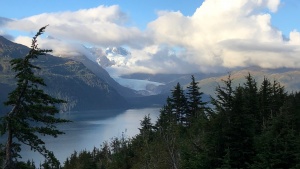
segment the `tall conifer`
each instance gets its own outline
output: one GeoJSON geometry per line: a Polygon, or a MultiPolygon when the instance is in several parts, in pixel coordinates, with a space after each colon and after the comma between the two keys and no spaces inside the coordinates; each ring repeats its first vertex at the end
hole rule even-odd
{"type": "Polygon", "coordinates": [[[205,110],[208,108],[204,105],[208,104],[205,102],[203,102],[202,98],[203,92],[200,92],[200,87],[198,86],[198,82],[196,82],[194,77],[193,74],[191,78],[192,80],[188,87],[187,88],[187,103],[189,111],[188,113],[189,119],[190,122],[192,120],[190,119],[199,118],[206,118],[205,110]]]}
{"type": "Polygon", "coordinates": [[[170,100],[172,107],[172,111],[176,116],[177,122],[180,124],[185,126],[187,122],[187,110],[188,112],[187,104],[187,100],[184,94],[183,89],[182,89],[180,84],[178,82],[173,91],[172,92],[172,98],[171,96],[170,100]]]}
{"type": "Polygon", "coordinates": [[[40,135],[49,135],[55,137],[64,133],[56,129],[55,124],[67,122],[67,120],[54,117],[59,111],[55,105],[65,102],[64,101],[53,97],[45,93],[43,89],[46,85],[41,77],[35,75],[36,70],[37,71],[41,69],[33,64],[35,59],[36,59],[41,55],[45,55],[53,50],[41,49],[38,48],[37,39],[44,31],[46,27],[42,27],[33,38],[32,41],[31,49],[25,57],[11,60],[12,69],[16,72],[17,86],[11,93],[9,93],[8,99],[4,104],[11,107],[11,111],[1,118],[2,134],[7,134],[6,148],[6,157],[4,167],[6,169],[12,169],[15,167],[15,163],[14,159],[17,159],[21,150],[20,144],[28,145],[31,149],[38,152],[44,156],[49,163],[54,167],[58,167],[59,163],[51,151],[47,150],[44,142],[40,137],[40,135]]]}

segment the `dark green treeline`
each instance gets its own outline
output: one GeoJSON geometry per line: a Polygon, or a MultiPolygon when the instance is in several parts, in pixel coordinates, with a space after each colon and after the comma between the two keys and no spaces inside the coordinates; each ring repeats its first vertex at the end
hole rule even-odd
{"type": "Polygon", "coordinates": [[[92,152],[84,151],[79,153],[75,152],[71,157],[67,159],[64,165],[63,169],[85,169],[92,168],[110,169],[124,168],[149,169],[158,168],[156,169],[168,168],[177,169],[182,168],[186,169],[213,168],[223,169],[238,168],[251,168],[255,169],[278,168],[300,168],[300,93],[287,94],[282,86],[276,81],[272,82],[265,78],[261,84],[257,84],[250,74],[246,77],[246,82],[233,88],[231,76],[216,88],[216,97],[211,99],[211,103],[207,103],[202,100],[202,94],[192,75],[192,80],[185,93],[179,83],[174,88],[170,96],[161,110],[159,118],[154,125],[148,115],[141,122],[140,133],[136,136],[130,139],[120,138],[116,138],[109,143],[104,143],[101,148],[95,148],[92,152]]]}
{"type": "Polygon", "coordinates": [[[159,117],[156,123],[152,124],[149,116],[144,117],[140,124],[139,134],[132,138],[115,138],[110,142],[106,142],[102,146],[91,151],[74,152],[64,163],[64,169],[133,169],[207,169],[211,168],[224,169],[243,168],[247,169],[300,168],[300,93],[287,94],[282,86],[276,81],[271,81],[266,78],[258,85],[249,73],[244,84],[233,88],[231,76],[215,89],[216,96],[208,103],[204,102],[202,98],[203,94],[192,76],[192,81],[185,92],[179,83],[173,89],[170,97],[166,100],[166,104],[161,108],[159,117]]]}

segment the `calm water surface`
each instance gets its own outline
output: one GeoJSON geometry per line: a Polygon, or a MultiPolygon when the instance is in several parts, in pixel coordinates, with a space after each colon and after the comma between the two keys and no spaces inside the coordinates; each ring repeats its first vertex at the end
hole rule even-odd
{"type": "MultiPolygon", "coordinates": [[[[54,152],[55,156],[59,159],[62,164],[74,151],[87,150],[91,150],[95,147],[99,147],[105,141],[110,141],[111,138],[116,137],[121,137],[123,134],[127,137],[131,137],[139,133],[140,122],[144,116],[150,114],[153,123],[156,121],[159,114],[159,108],[145,108],[143,109],[115,110],[101,111],[73,112],[66,114],[61,114],[60,117],[71,120],[74,122],[58,126],[59,129],[66,133],[56,138],[45,137],[44,139],[46,142],[46,147],[50,150],[54,152]]],[[[22,152],[23,160],[33,159],[38,166],[45,159],[37,153],[31,152],[28,147],[23,147],[22,152]]]]}

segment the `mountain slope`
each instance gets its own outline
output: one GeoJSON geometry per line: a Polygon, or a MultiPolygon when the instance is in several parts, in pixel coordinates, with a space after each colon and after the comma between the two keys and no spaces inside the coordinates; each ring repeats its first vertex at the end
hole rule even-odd
{"type": "Polygon", "coordinates": [[[112,78],[111,77],[105,69],[104,69],[95,62],[92,61],[83,55],[82,56],[70,57],[70,59],[75,60],[82,63],[86,67],[97,76],[102,79],[108,84],[115,89],[116,89],[117,92],[124,97],[133,97],[140,96],[133,90],[122,86],[118,83],[112,78]]]}
{"type": "MultiPolygon", "coordinates": [[[[251,68],[246,68],[239,70],[237,70],[230,72],[231,77],[233,80],[233,85],[236,86],[240,84],[242,85],[245,81],[245,77],[250,73],[256,80],[258,85],[260,85],[264,77],[268,78],[271,81],[277,80],[281,85],[285,87],[286,91],[291,92],[300,90],[300,69],[290,69],[286,68],[276,69],[266,69],[255,67],[249,67],[251,68]]],[[[163,94],[166,94],[170,92],[178,82],[182,85],[184,89],[188,86],[191,80],[191,74],[185,74],[181,75],[177,74],[160,74],[152,75],[139,73],[141,74],[134,74],[121,76],[124,78],[146,80],[160,82],[165,84],[152,89],[158,91],[163,94]]],[[[207,74],[195,73],[194,75],[195,79],[199,82],[199,86],[201,87],[201,91],[205,93],[206,95],[210,95],[214,97],[216,88],[218,84],[223,85],[222,80],[226,80],[228,77],[228,73],[222,73],[207,74]]]]}
{"type": "MultiPolygon", "coordinates": [[[[107,82],[107,80],[103,79],[96,75],[80,62],[69,59],[56,57],[49,55],[45,56],[40,56],[34,63],[42,68],[42,69],[36,73],[45,79],[46,84],[48,85],[45,89],[48,93],[57,97],[67,100],[69,103],[64,105],[60,108],[64,111],[73,110],[92,110],[99,109],[122,108],[128,107],[127,101],[111,86],[107,82]]],[[[7,95],[14,87],[16,83],[14,79],[14,72],[12,72],[9,62],[12,58],[18,58],[26,55],[29,50],[27,47],[11,42],[0,36],[0,91],[0,100],[1,104],[6,99],[7,95]]],[[[3,112],[3,105],[0,108],[3,112]]]]}
{"type": "MultiPolygon", "coordinates": [[[[268,78],[271,82],[275,80],[279,82],[283,86],[284,86],[287,92],[291,92],[300,91],[300,70],[298,69],[274,69],[252,68],[245,68],[245,69],[234,71],[230,73],[231,77],[233,80],[233,86],[237,86],[240,84],[242,85],[245,81],[245,77],[250,73],[255,79],[258,85],[260,85],[264,78],[268,78]]],[[[226,80],[228,78],[228,74],[225,75],[212,77],[204,79],[198,81],[202,91],[207,94],[213,96],[215,95],[215,89],[218,84],[222,85],[222,80],[226,80]]]]}

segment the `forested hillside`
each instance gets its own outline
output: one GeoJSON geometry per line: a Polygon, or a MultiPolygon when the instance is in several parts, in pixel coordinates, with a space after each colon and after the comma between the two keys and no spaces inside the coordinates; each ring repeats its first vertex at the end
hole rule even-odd
{"type": "MultiPolygon", "coordinates": [[[[127,102],[113,87],[108,84],[106,78],[105,80],[96,75],[80,62],[69,59],[57,57],[50,55],[45,55],[35,62],[35,64],[42,68],[36,73],[40,76],[44,78],[46,83],[49,87],[44,88],[46,92],[56,97],[66,100],[68,102],[60,107],[61,111],[80,110],[90,110],[114,108],[122,108],[129,107],[127,102]]],[[[29,50],[27,47],[12,42],[0,36],[0,85],[1,89],[0,94],[0,101],[1,103],[5,101],[9,92],[15,87],[16,83],[13,72],[11,70],[10,59],[24,57],[29,50]]],[[[0,106],[0,113],[5,111],[3,106],[0,106]]]]}
{"type": "Polygon", "coordinates": [[[159,168],[171,168],[175,169],[184,168],[194,169],[205,168],[251,168],[255,169],[278,168],[300,168],[300,93],[287,93],[282,85],[276,81],[272,82],[265,78],[259,85],[250,74],[244,78],[246,82],[236,87],[231,86],[234,80],[229,77],[215,89],[216,96],[208,103],[202,101],[202,92],[193,78],[185,93],[179,83],[174,88],[171,95],[166,101],[165,106],[161,108],[159,118],[153,125],[149,116],[141,120],[140,133],[132,138],[116,138],[91,151],[74,152],[65,162],[63,168],[68,169],[99,168],[109,168],[113,169],[126,168],[146,169],[159,168]]]}

